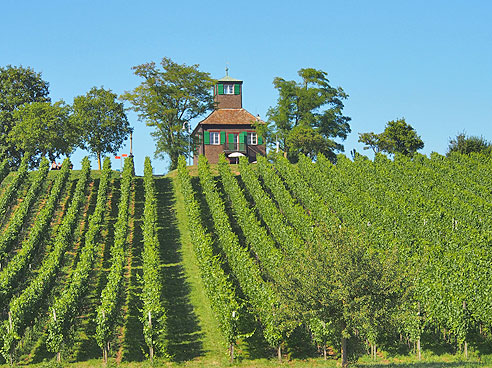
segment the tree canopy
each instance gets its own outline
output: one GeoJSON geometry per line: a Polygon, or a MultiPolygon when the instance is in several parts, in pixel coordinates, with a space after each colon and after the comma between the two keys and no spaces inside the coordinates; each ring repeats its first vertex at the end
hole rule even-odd
{"type": "Polygon", "coordinates": [[[406,155],[413,155],[418,150],[424,148],[424,143],[417,134],[413,127],[406,123],[405,118],[389,121],[386,126],[385,129],[382,133],[377,134],[373,132],[365,133],[359,133],[359,142],[363,143],[366,145],[363,149],[372,149],[375,153],[384,152],[392,154],[399,153],[406,155]]]}
{"type": "Polygon", "coordinates": [[[490,154],[492,151],[492,147],[491,143],[486,140],[482,137],[474,136],[467,136],[464,132],[459,134],[454,138],[450,138],[447,155],[448,156],[454,152],[465,154],[469,154],[473,152],[490,154]]]}
{"type": "Polygon", "coordinates": [[[265,136],[270,144],[278,140],[280,148],[289,159],[295,161],[301,152],[314,158],[321,153],[335,161],[335,152],[344,150],[344,146],[333,139],[335,138],[346,139],[347,135],[351,131],[349,124],[350,118],[341,114],[344,106],[342,101],[348,97],[341,87],[332,87],[324,71],[311,68],[305,68],[298,71],[302,82],[288,81],[276,76],[273,82],[274,86],[278,91],[279,95],[276,106],[269,109],[267,113],[269,123],[259,133],[265,136]]]}
{"type": "Polygon", "coordinates": [[[35,163],[47,155],[51,161],[62,155],[69,155],[77,143],[77,128],[69,121],[70,107],[66,105],[62,100],[53,104],[50,102],[37,102],[27,103],[21,106],[12,113],[15,124],[12,126],[8,136],[8,142],[12,144],[18,152],[24,152],[29,151],[31,154],[31,160],[35,163]]]}
{"type": "Polygon", "coordinates": [[[155,128],[152,134],[156,142],[155,156],[163,158],[166,154],[170,160],[170,169],[176,169],[180,154],[189,157],[190,147],[189,132],[183,129],[185,123],[213,109],[214,105],[213,98],[211,91],[215,82],[208,73],[199,71],[199,65],[177,64],[169,58],[164,57],[160,64],[161,69],[153,62],[132,67],[136,76],[143,78],[142,83],[131,92],[127,92],[121,97],[131,102],[133,106],[133,110],[137,112],[140,120],[145,121],[147,126],[155,128]]]}
{"type": "Polygon", "coordinates": [[[390,251],[380,254],[364,242],[363,238],[352,230],[342,226],[325,232],[322,241],[308,243],[296,254],[295,261],[286,262],[286,276],[279,290],[287,305],[299,314],[301,319],[308,317],[312,333],[322,340],[321,345],[331,344],[340,348],[343,367],[347,362],[347,339],[358,335],[366,338],[374,345],[383,329],[388,327],[389,321],[402,301],[401,289],[404,282],[404,275],[396,252],[390,251]]]}
{"type": "Polygon", "coordinates": [[[102,88],[93,87],[86,95],[80,96],[74,98],[72,119],[79,128],[80,136],[79,141],[80,147],[89,151],[98,158],[98,162],[99,170],[101,170],[101,155],[105,153],[111,153],[116,154],[131,131],[131,128],[124,110],[123,103],[117,101],[117,95],[109,90],[102,88]]]}
{"type": "Polygon", "coordinates": [[[0,67],[0,155],[10,157],[14,164],[19,164],[24,152],[20,149],[16,148],[16,144],[9,139],[9,133],[18,120],[14,119],[13,112],[19,107],[27,103],[38,102],[49,102],[49,83],[43,80],[40,73],[36,73],[33,69],[20,66],[18,67],[9,65],[5,67],[0,67]]]}

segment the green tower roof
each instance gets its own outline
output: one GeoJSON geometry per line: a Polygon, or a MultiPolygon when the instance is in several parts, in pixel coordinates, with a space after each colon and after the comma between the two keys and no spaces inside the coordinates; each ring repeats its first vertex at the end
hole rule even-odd
{"type": "Polygon", "coordinates": [[[226,70],[226,75],[222,78],[217,81],[219,82],[243,82],[242,80],[236,79],[233,78],[228,75],[228,67],[226,67],[225,72],[226,70]]]}
{"type": "Polygon", "coordinates": [[[242,80],[236,79],[233,78],[227,75],[217,81],[222,82],[243,82],[242,80]]]}

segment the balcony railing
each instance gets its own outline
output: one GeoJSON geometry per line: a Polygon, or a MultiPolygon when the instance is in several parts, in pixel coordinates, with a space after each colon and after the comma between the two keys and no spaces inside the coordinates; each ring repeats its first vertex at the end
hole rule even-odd
{"type": "Polygon", "coordinates": [[[243,153],[247,152],[247,147],[249,146],[245,143],[224,143],[223,148],[224,146],[224,152],[241,152],[243,153]]]}

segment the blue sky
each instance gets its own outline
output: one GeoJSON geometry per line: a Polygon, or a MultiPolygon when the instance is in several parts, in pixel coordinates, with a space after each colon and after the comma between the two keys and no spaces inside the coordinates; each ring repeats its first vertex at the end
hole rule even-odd
{"type": "MultiPolygon", "coordinates": [[[[492,140],[492,1],[377,1],[210,1],[81,1],[77,0],[65,1],[2,0],[2,20],[0,24],[0,66],[13,65],[31,67],[50,83],[50,93],[53,101],[73,102],[73,97],[84,94],[94,86],[104,86],[119,94],[132,89],[140,83],[130,67],[152,61],[159,62],[164,55],[179,63],[196,64],[216,78],[222,78],[228,64],[231,76],[244,81],[243,106],[252,113],[265,117],[268,108],[276,104],[277,94],[272,84],[273,78],[296,79],[299,68],[311,67],[324,70],[333,85],[342,87],[350,96],[345,102],[344,113],[352,118],[351,124],[352,132],[344,143],[346,153],[355,148],[362,152],[362,147],[357,141],[359,132],[381,132],[388,121],[403,117],[415,128],[425,143],[422,153],[428,154],[433,151],[445,153],[450,138],[463,131],[492,140]]],[[[144,156],[153,157],[154,146],[149,129],[130,112],[128,118],[135,129],[133,149],[138,173],[142,173],[144,156]]],[[[156,173],[166,173],[168,164],[167,160],[153,160],[156,173]]],[[[78,151],[72,156],[76,169],[86,152],[78,151]]],[[[120,162],[113,160],[114,167],[118,167],[120,162]]],[[[128,148],[123,148],[120,153],[128,153],[128,148]]]]}

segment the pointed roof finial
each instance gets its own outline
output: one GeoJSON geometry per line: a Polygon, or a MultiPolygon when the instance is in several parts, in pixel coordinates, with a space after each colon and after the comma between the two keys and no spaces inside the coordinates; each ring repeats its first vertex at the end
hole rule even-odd
{"type": "Polygon", "coordinates": [[[227,65],[225,69],[226,75],[227,77],[228,75],[228,73],[229,69],[227,65]]]}

